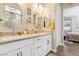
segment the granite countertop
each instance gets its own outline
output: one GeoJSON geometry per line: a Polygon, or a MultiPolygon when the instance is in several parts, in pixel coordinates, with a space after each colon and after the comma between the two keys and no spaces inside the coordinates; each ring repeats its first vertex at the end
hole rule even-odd
{"type": "Polygon", "coordinates": [[[36,33],[32,34],[20,35],[16,35],[12,36],[10,35],[11,36],[6,36],[0,37],[0,45],[9,43],[19,41],[28,39],[36,37],[38,37],[50,34],[50,32],[42,32],[44,33],[40,33],[34,34],[36,33]]]}

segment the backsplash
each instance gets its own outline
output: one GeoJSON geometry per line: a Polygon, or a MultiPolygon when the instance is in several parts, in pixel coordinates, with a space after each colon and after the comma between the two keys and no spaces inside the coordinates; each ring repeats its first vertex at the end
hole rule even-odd
{"type": "Polygon", "coordinates": [[[0,24],[0,32],[11,32],[11,29],[5,26],[0,24]]]}

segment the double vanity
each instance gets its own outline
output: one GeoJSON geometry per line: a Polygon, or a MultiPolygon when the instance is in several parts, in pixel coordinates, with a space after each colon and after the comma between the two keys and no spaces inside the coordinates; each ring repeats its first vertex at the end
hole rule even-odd
{"type": "Polygon", "coordinates": [[[43,56],[48,55],[46,54],[52,50],[52,36],[50,32],[45,32],[43,33],[31,34],[23,35],[19,35],[11,36],[1,37],[0,40],[0,56],[43,56]]]}
{"type": "MultiPolygon", "coordinates": [[[[47,4],[35,3],[31,4],[33,3],[26,4],[28,3],[19,4],[21,3],[2,3],[4,4],[0,4],[0,14],[1,12],[0,17],[0,56],[44,56],[48,54],[51,50],[55,50],[56,47],[53,47],[57,45],[57,44],[54,43],[56,43],[55,40],[51,40],[54,39],[52,38],[57,39],[58,39],[60,38],[55,38],[53,37],[57,37],[56,36],[52,37],[53,31],[50,30],[55,30],[55,21],[54,17],[55,18],[52,13],[56,14],[52,10],[56,9],[54,7],[51,11],[51,8],[52,6],[55,7],[55,4],[47,4]],[[52,46],[53,44],[54,46],[52,46]],[[51,7],[48,7],[49,6],[51,7]]],[[[60,41],[56,40],[58,42],[59,45],[59,42],[60,41]]]]}

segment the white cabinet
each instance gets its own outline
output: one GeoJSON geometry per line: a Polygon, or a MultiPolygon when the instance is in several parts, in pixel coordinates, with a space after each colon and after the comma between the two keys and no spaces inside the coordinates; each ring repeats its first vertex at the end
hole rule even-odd
{"type": "Polygon", "coordinates": [[[52,37],[53,36],[49,35],[47,37],[47,43],[48,51],[47,49],[48,52],[52,50],[52,37]]]}
{"type": "Polygon", "coordinates": [[[44,35],[46,36],[42,36],[40,37],[34,38],[34,55],[37,56],[43,56],[48,55],[46,54],[52,50],[52,36],[50,35],[44,35]]]}
{"type": "Polygon", "coordinates": [[[24,46],[26,47],[21,47],[20,49],[16,50],[6,53],[7,56],[33,56],[33,43],[32,45],[24,46]]]}
{"type": "Polygon", "coordinates": [[[20,49],[20,50],[22,54],[22,56],[33,56],[33,44],[26,46],[20,49]]]}
{"type": "Polygon", "coordinates": [[[43,55],[46,55],[48,52],[52,50],[52,39],[51,35],[45,35],[47,36],[43,36],[43,55]]]}
{"type": "Polygon", "coordinates": [[[44,56],[50,51],[52,46],[51,45],[51,41],[52,43],[51,38],[52,38],[51,35],[45,35],[43,36],[37,37],[29,39],[27,39],[20,41],[16,42],[3,45],[0,45],[0,55],[2,56],[6,55],[7,56],[44,56]]]}
{"type": "Polygon", "coordinates": [[[43,53],[42,48],[42,43],[38,42],[40,43],[35,43],[34,46],[34,56],[42,56],[42,51],[43,53]]]}
{"type": "Polygon", "coordinates": [[[0,55],[3,56],[3,55],[10,56],[29,56],[33,55],[33,39],[28,39],[20,41],[7,44],[3,45],[0,45],[0,55]]]}
{"type": "Polygon", "coordinates": [[[42,51],[43,53],[42,48],[42,37],[38,37],[34,38],[34,56],[42,56],[42,51]]]}

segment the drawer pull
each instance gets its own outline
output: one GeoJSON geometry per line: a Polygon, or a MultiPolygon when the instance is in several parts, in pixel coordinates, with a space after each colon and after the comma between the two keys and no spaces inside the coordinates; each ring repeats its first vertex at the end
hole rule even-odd
{"type": "Polygon", "coordinates": [[[41,39],[36,39],[38,41],[41,39]]]}
{"type": "Polygon", "coordinates": [[[49,40],[47,40],[47,46],[49,44],[49,40]]]}
{"type": "Polygon", "coordinates": [[[18,52],[17,55],[18,56],[22,56],[22,52],[18,52]]]}
{"type": "Polygon", "coordinates": [[[19,53],[17,53],[17,56],[19,56],[19,53]]]}
{"type": "Polygon", "coordinates": [[[38,46],[38,47],[35,48],[37,49],[42,48],[40,47],[42,46],[38,46]]]}

